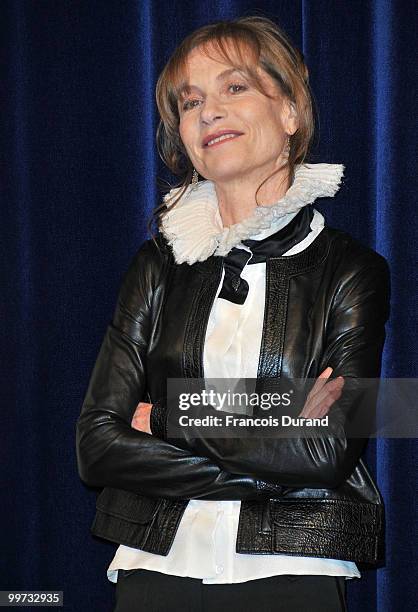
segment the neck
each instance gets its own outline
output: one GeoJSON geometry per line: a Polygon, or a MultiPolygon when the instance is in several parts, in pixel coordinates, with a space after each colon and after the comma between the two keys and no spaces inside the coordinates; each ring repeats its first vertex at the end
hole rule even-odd
{"type": "MultiPolygon", "coordinates": [[[[244,220],[250,216],[257,207],[255,196],[257,189],[264,178],[260,176],[256,181],[253,177],[240,177],[234,180],[221,181],[214,182],[222,222],[224,227],[228,227],[244,220]]],[[[273,205],[285,195],[290,186],[290,180],[288,167],[286,167],[278,172],[262,186],[258,192],[257,197],[259,205],[266,206],[273,205]]]]}

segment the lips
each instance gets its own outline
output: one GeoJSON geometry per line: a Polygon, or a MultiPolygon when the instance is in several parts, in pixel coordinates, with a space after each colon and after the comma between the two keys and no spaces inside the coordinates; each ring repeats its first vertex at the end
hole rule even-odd
{"type": "MultiPolygon", "coordinates": [[[[234,135],[234,137],[236,137],[242,135],[243,133],[236,130],[233,130],[225,129],[208,135],[203,139],[202,144],[203,147],[207,147],[209,142],[215,139],[225,135],[234,135]]],[[[219,142],[223,142],[226,140],[232,140],[235,138],[228,138],[230,139],[225,139],[219,142]]],[[[209,146],[214,146],[213,144],[209,146]]],[[[219,143],[214,143],[217,144],[219,143]]]]}

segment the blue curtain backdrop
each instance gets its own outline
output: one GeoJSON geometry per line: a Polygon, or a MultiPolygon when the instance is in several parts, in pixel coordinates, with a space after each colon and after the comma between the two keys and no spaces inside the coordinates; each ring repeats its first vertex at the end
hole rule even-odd
{"type": "MultiPolygon", "coordinates": [[[[387,257],[392,273],[392,310],[384,356],[383,377],[418,377],[413,282],[417,267],[414,259],[416,230],[414,137],[411,130],[415,107],[413,81],[415,29],[413,0],[212,1],[200,2],[129,0],[65,0],[11,1],[0,2],[1,112],[0,126],[1,186],[1,385],[2,389],[0,589],[63,589],[66,611],[111,612],[115,588],[105,576],[116,546],[89,536],[97,491],[85,487],[78,477],[75,454],[75,425],[97,353],[114,308],[121,277],[134,253],[147,237],[146,221],[160,197],[155,177],[167,177],[157,155],[154,136],[157,124],[154,88],[159,73],[174,48],[188,33],[207,22],[254,14],[266,15],[283,27],[305,54],[320,115],[320,140],[310,161],[346,164],[346,181],[339,195],[319,206],[328,224],[345,230],[387,257]]],[[[365,456],[385,498],[387,522],[386,566],[348,584],[350,611],[415,611],[416,559],[414,490],[417,476],[416,443],[414,439],[372,439],[365,456]]]]}

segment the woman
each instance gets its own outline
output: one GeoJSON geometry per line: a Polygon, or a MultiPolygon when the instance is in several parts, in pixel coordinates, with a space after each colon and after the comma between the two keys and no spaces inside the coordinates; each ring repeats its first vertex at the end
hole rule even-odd
{"type": "Polygon", "coordinates": [[[88,485],[104,487],[98,499],[93,534],[121,544],[108,570],[108,578],[116,583],[116,611],[179,609],[202,610],[340,610],[345,610],[345,579],[360,577],[359,564],[376,565],[382,561],[383,509],[381,497],[360,456],[366,441],[360,437],[348,438],[345,424],[361,403],[362,395],[342,392],[346,379],[378,378],[389,310],[389,278],[386,260],[342,232],[328,227],[312,203],[319,197],[335,195],[341,181],[343,165],[304,163],[314,133],[308,72],[300,53],[273,22],[256,16],[205,26],[184,39],[167,64],[157,83],[157,101],[161,117],[159,136],[160,153],[170,169],[184,179],[181,187],[171,190],[157,211],[158,234],[140,247],[124,277],[115,310],[95,366],[77,426],[77,451],[80,476],[88,485]],[[334,416],[334,437],[209,437],[201,430],[171,432],[167,380],[175,378],[258,379],[259,388],[272,389],[279,378],[317,379],[300,412],[300,417],[334,416]]]}

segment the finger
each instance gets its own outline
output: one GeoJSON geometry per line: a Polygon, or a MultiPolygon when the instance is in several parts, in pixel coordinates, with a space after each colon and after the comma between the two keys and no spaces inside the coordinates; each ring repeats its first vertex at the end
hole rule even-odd
{"type": "Polygon", "coordinates": [[[344,382],[343,380],[338,378],[328,382],[314,398],[309,402],[308,407],[309,411],[316,410],[316,408],[322,405],[324,401],[330,401],[334,402],[340,395],[344,382]]]}
{"type": "Polygon", "coordinates": [[[326,381],[316,393],[312,394],[309,399],[309,403],[316,403],[319,398],[319,402],[328,389],[330,390],[336,388],[340,388],[344,384],[344,380],[342,376],[340,376],[335,379],[330,380],[326,380],[326,381]]]}
{"type": "Polygon", "coordinates": [[[314,395],[323,388],[323,387],[326,383],[333,370],[333,368],[331,367],[327,367],[319,376],[315,382],[312,388],[308,394],[308,398],[314,395]]]}
{"type": "Polygon", "coordinates": [[[342,388],[336,388],[329,391],[328,395],[324,398],[314,411],[314,416],[320,415],[328,413],[332,406],[340,397],[342,393],[342,388]]]}
{"type": "Polygon", "coordinates": [[[331,392],[323,397],[322,401],[309,408],[309,410],[304,410],[301,416],[305,418],[318,418],[324,414],[326,414],[328,410],[337,398],[337,395],[335,395],[335,398],[331,392]]]}
{"type": "Polygon", "coordinates": [[[305,416],[312,417],[312,415],[316,415],[318,411],[324,404],[324,402],[331,402],[330,406],[340,397],[344,383],[343,377],[339,377],[328,382],[326,386],[306,403],[303,411],[305,416]]]}
{"type": "Polygon", "coordinates": [[[332,394],[333,398],[324,401],[322,405],[318,408],[317,414],[314,416],[317,418],[322,418],[322,417],[327,415],[335,402],[340,396],[342,392],[343,391],[338,391],[340,392],[335,392],[332,394]]]}
{"type": "Polygon", "coordinates": [[[332,372],[333,370],[333,368],[329,366],[319,375],[318,379],[319,378],[328,378],[332,372]]]}

